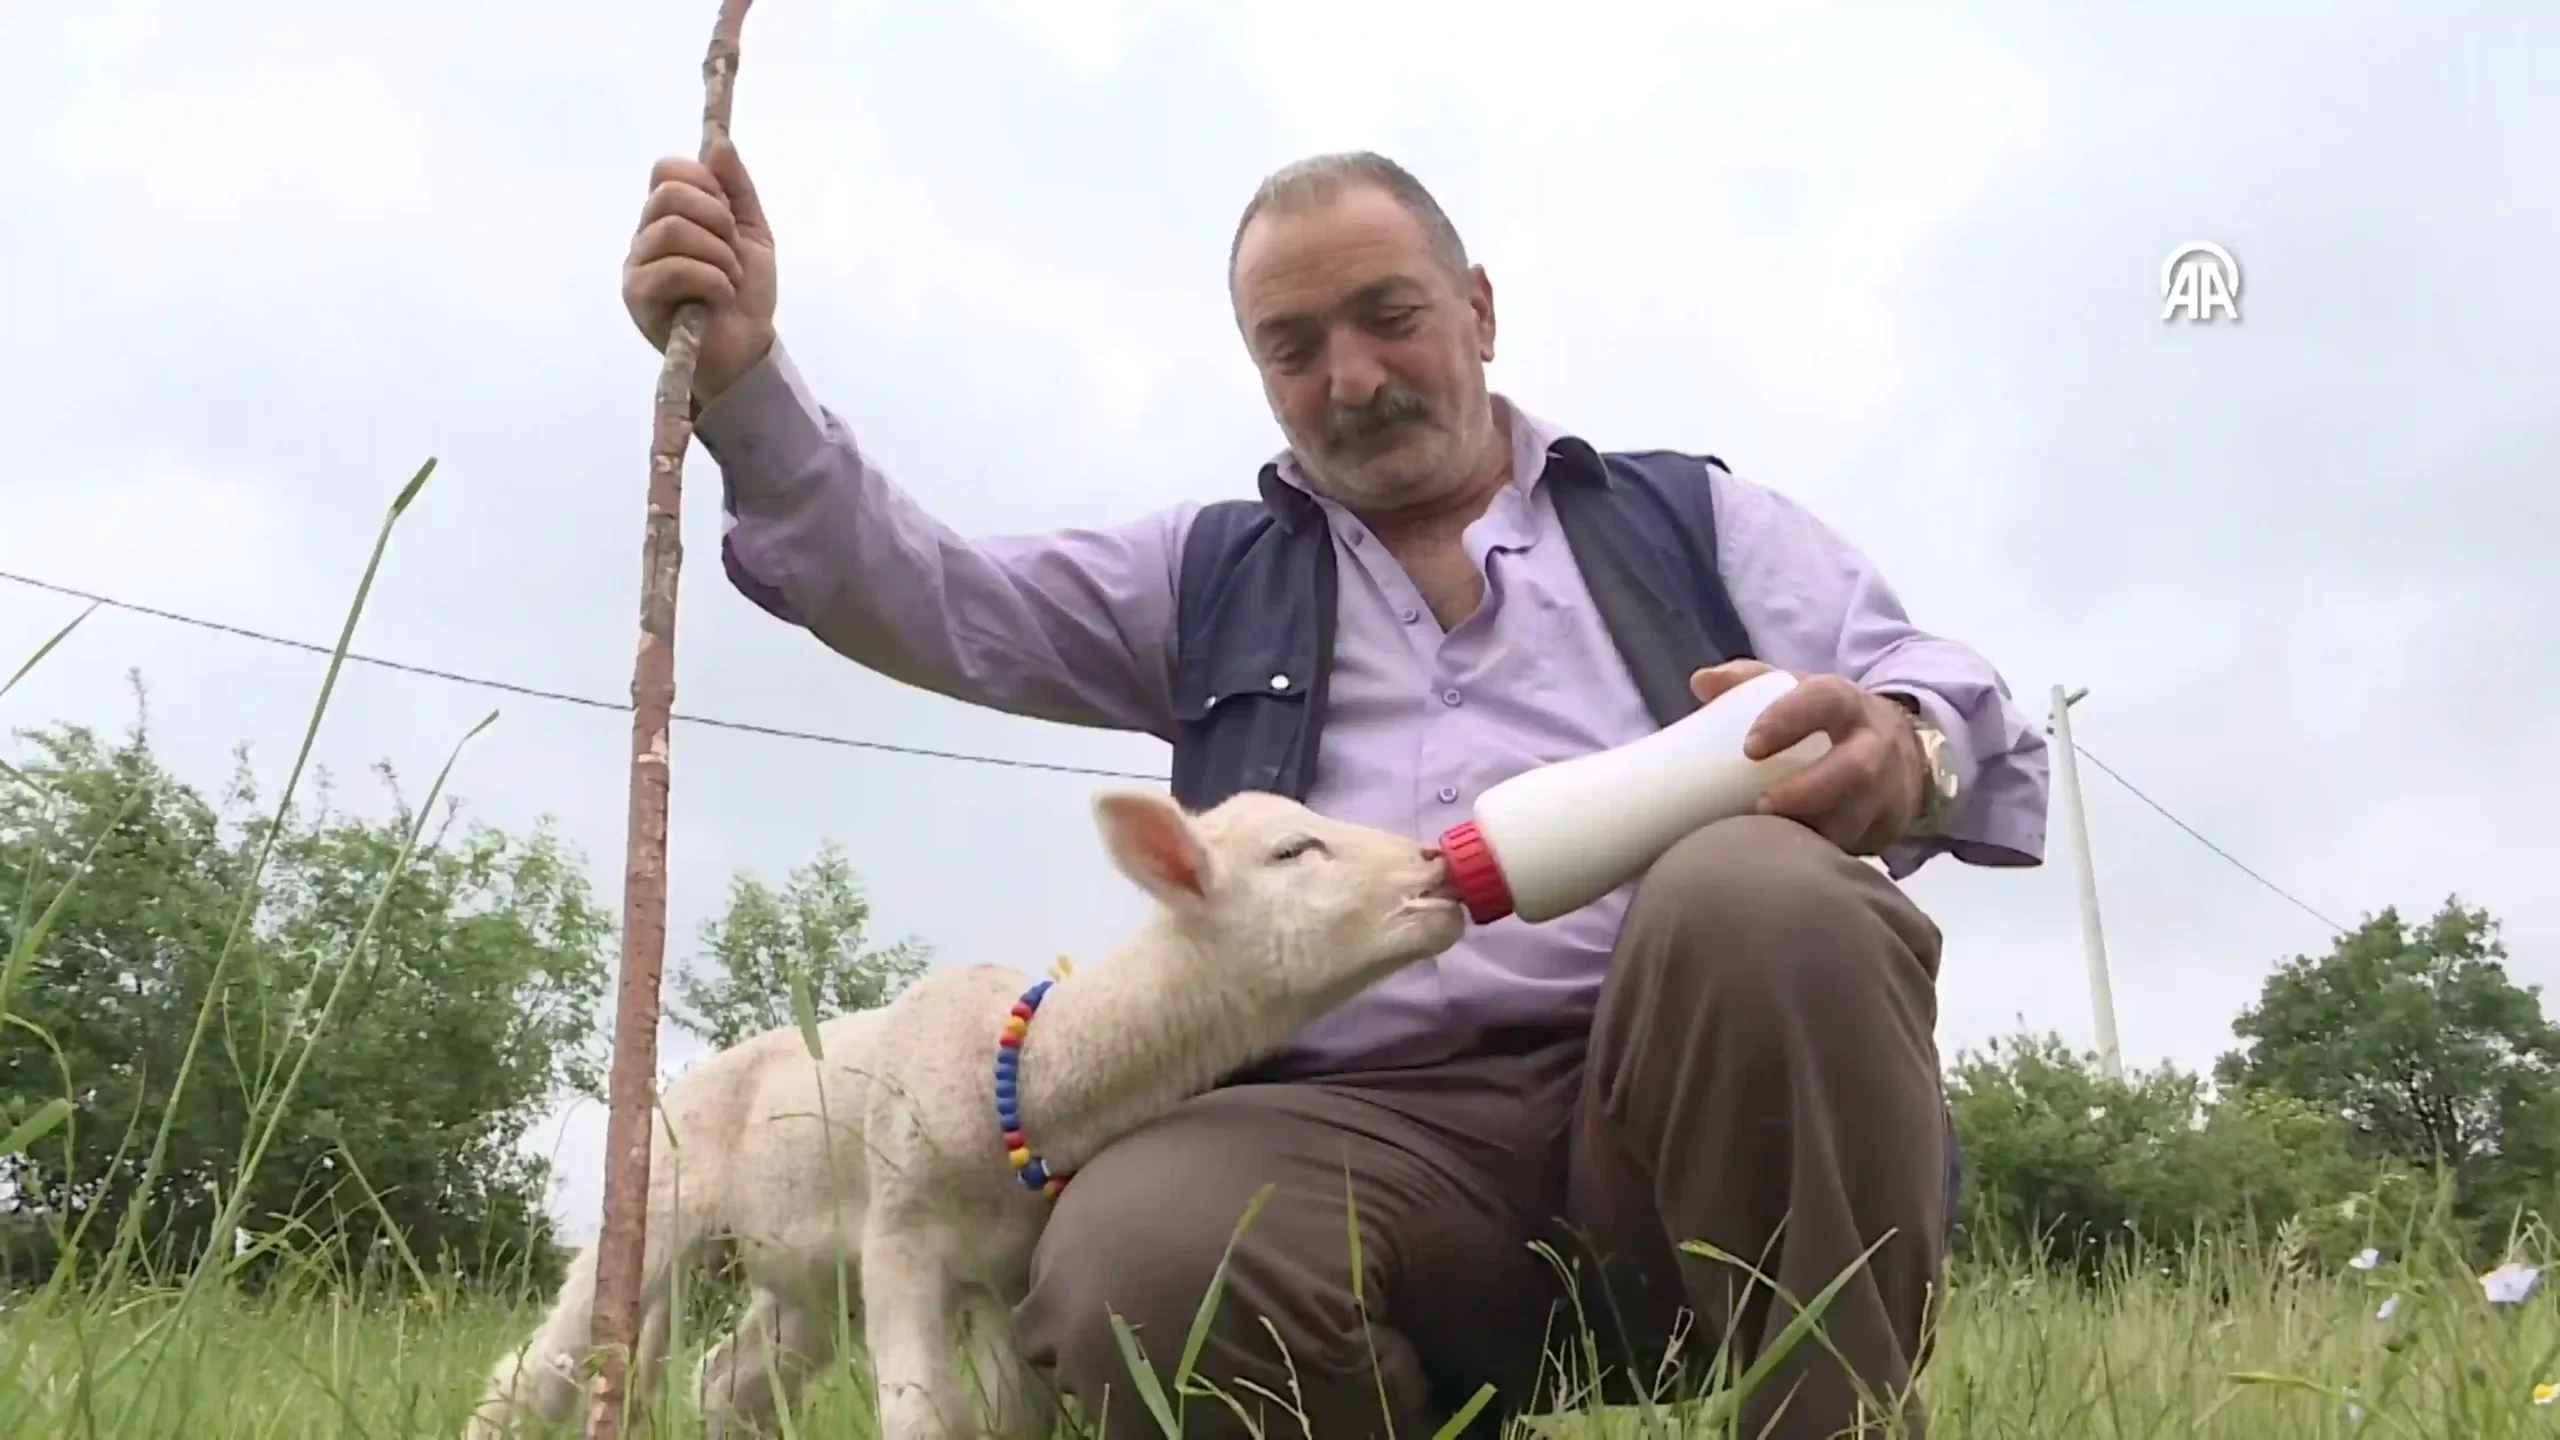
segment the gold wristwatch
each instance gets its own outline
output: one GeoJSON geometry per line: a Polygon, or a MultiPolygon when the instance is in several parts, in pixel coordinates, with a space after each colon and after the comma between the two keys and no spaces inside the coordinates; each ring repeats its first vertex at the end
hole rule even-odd
{"type": "Polygon", "coordinates": [[[1921,708],[1917,700],[1906,694],[1890,693],[1886,696],[1906,712],[1924,760],[1924,796],[1920,813],[1908,834],[1933,834],[1959,799],[1960,780],[1947,754],[1948,738],[1921,708]]]}

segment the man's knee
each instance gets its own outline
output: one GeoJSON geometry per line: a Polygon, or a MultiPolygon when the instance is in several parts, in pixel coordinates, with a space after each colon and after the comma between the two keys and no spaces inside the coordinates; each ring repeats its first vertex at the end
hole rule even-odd
{"type": "Polygon", "coordinates": [[[1654,864],[1640,883],[1626,920],[1617,962],[1627,967],[1668,966],[1678,973],[1642,987],[1658,1003],[1677,1005],[1681,995],[1713,992],[1719,1005],[1824,1006],[1852,991],[1884,986],[1932,997],[1942,942],[1935,924],[1882,872],[1792,819],[1753,815],[1721,821],[1685,836],[1654,864]]]}
{"type": "MultiPolygon", "coordinates": [[[[1129,1327],[1159,1384],[1169,1386],[1187,1336],[1223,1264],[1225,1272],[1201,1371],[1223,1385],[1241,1376],[1261,1385],[1284,1385],[1291,1370],[1314,1376],[1354,1366],[1360,1333],[1349,1286],[1341,1219],[1308,1215],[1304,1196],[1277,1191],[1240,1236],[1237,1231],[1274,1156],[1255,1153],[1268,1119],[1233,1091],[1194,1100],[1191,1111],[1125,1137],[1095,1157],[1061,1194],[1034,1253],[1029,1290],[1016,1315],[1026,1356],[1078,1399],[1090,1419],[1108,1407],[1108,1434],[1140,1433],[1143,1412],[1113,1321],[1129,1327]],[[1334,1236],[1330,1266],[1321,1237],[1334,1236]]],[[[1248,1392],[1234,1397],[1252,1409],[1260,1403],[1248,1392]]],[[[1226,1434],[1212,1416],[1206,1433],[1226,1434]]]]}
{"type": "Polygon", "coordinates": [[[1149,1138],[1142,1133],[1097,1157],[1061,1194],[1034,1253],[1030,1286],[1020,1317],[1024,1340],[1035,1361],[1055,1364],[1073,1389],[1108,1383],[1115,1394],[1125,1392],[1129,1381],[1112,1322],[1115,1316],[1134,1332],[1150,1364],[1164,1377],[1178,1361],[1185,1336],[1228,1249],[1244,1202],[1231,1213],[1203,1201],[1197,1174],[1187,1184],[1146,1153],[1149,1138]]]}

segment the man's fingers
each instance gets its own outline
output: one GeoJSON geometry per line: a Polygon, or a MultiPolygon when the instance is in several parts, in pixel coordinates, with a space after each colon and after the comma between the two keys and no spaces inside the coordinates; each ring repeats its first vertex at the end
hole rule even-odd
{"type": "MultiPolygon", "coordinates": [[[[1841,739],[1860,722],[1863,712],[1860,692],[1841,677],[1829,675],[1804,676],[1797,685],[1773,702],[1757,720],[1745,740],[1745,756],[1756,761],[1784,750],[1819,730],[1841,739]]],[[[1776,668],[1758,660],[1740,660],[1696,671],[1690,678],[1690,689],[1705,704],[1733,689],[1776,668]]]]}
{"type": "Polygon", "coordinates": [[[641,209],[640,224],[642,229],[664,221],[677,220],[694,225],[726,242],[735,243],[737,223],[730,206],[716,190],[685,182],[670,182],[654,187],[641,209]]]}
{"type": "Polygon", "coordinates": [[[1776,755],[1816,732],[1829,734],[1836,743],[1847,738],[1863,721],[1863,706],[1856,688],[1837,676],[1810,676],[1770,704],[1760,715],[1745,738],[1745,756],[1755,761],[1776,755]]]}
{"type": "Polygon", "coordinates": [[[1739,660],[1693,672],[1689,682],[1693,695],[1703,703],[1710,702],[1722,694],[1760,675],[1768,673],[1775,667],[1756,660],[1739,660]]]}
{"type": "Polygon", "coordinates": [[[1764,811],[1818,825],[1837,816],[1854,827],[1858,822],[1853,813],[1861,800],[1872,793],[1882,772],[1882,740],[1870,732],[1833,745],[1821,758],[1766,790],[1760,803],[1764,811]]]}
{"type": "Polygon", "coordinates": [[[695,158],[684,156],[665,156],[653,163],[649,176],[650,191],[654,192],[671,184],[691,187],[717,194],[723,189],[712,169],[695,158]]]}
{"type": "Polygon", "coordinates": [[[716,310],[734,302],[737,292],[726,271],[714,263],[678,256],[658,259],[634,273],[630,287],[632,295],[650,309],[662,315],[687,302],[699,301],[716,310]]]}
{"type": "Polygon", "coordinates": [[[743,283],[743,265],[733,245],[688,217],[670,215],[646,224],[633,242],[632,265],[645,270],[668,260],[693,260],[719,269],[734,287],[743,283]]]}
{"type": "Polygon", "coordinates": [[[713,147],[710,170],[717,176],[741,228],[759,235],[769,235],[769,229],[756,189],[733,142],[723,139],[713,147]]]}

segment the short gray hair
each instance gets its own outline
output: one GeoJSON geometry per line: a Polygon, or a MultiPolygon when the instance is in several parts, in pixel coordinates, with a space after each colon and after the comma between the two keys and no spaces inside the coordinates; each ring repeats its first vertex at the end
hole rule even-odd
{"type": "Polygon", "coordinates": [[[1370,151],[1334,152],[1299,160],[1272,173],[1261,182],[1239,217],[1231,243],[1228,266],[1231,287],[1242,238],[1254,219],[1267,210],[1289,212],[1328,202],[1349,189],[1368,184],[1386,192],[1419,221],[1433,254],[1453,278],[1462,279],[1470,269],[1465,247],[1456,229],[1432,195],[1414,175],[1392,160],[1370,151]]]}

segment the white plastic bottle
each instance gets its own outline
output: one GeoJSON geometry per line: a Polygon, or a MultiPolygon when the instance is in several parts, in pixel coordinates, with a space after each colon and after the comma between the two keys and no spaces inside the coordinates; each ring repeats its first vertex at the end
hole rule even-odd
{"type": "Polygon", "coordinates": [[[1743,741],[1761,712],[1798,682],[1791,674],[1773,670],[1737,686],[1673,724],[1626,744],[1526,771],[1490,786],[1478,800],[1471,819],[1449,828],[1438,842],[1449,863],[1451,877],[1475,924],[1489,923],[1512,913],[1533,924],[1576,910],[1639,875],[1683,836],[1718,820],[1753,812],[1763,791],[1827,754],[1831,737],[1818,731],[1784,751],[1755,762],[1744,757],[1743,741]]]}

